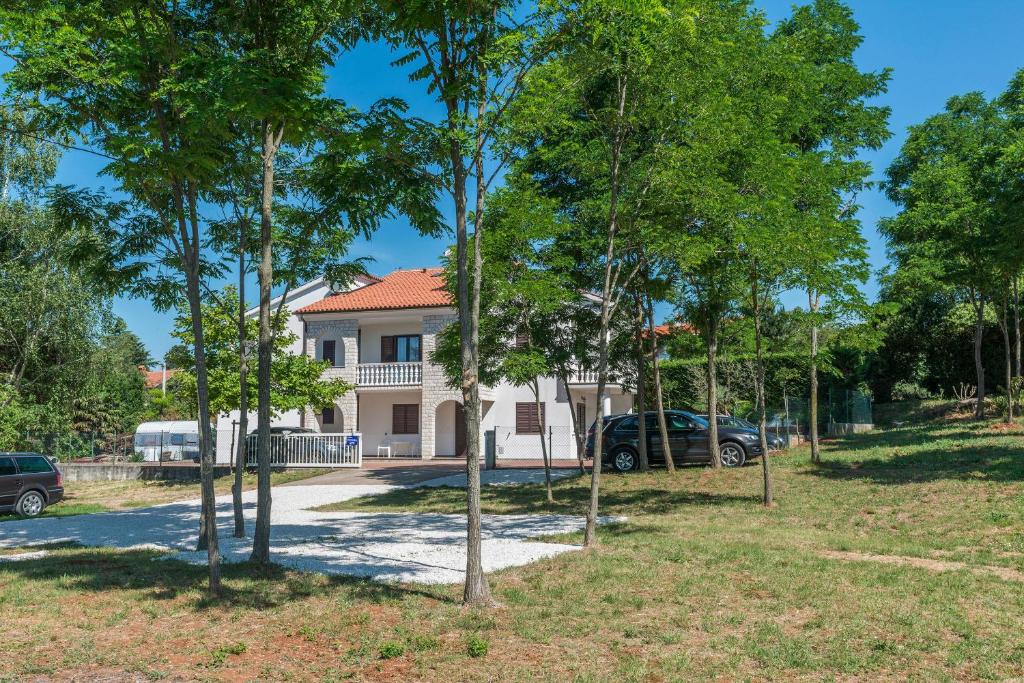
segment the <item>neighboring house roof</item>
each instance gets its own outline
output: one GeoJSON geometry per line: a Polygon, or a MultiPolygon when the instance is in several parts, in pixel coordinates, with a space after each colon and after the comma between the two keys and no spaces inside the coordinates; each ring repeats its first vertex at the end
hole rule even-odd
{"type": "MultiPolygon", "coordinates": [[[[318,287],[332,288],[334,286],[324,277],[320,277],[301,285],[287,292],[287,296],[291,299],[297,298],[318,287]]],[[[354,277],[351,284],[355,287],[360,287],[375,282],[379,282],[380,278],[367,274],[365,275],[358,275],[354,277]]],[[[260,310],[258,305],[246,310],[246,316],[251,317],[257,316],[260,310]]],[[[277,308],[281,300],[281,294],[271,299],[270,306],[272,310],[277,308]]]]}
{"type": "MultiPolygon", "coordinates": [[[[696,329],[688,323],[680,323],[676,322],[659,325],[655,327],[655,332],[658,337],[667,337],[679,332],[683,332],[691,334],[697,334],[696,329]]],[[[649,332],[645,329],[642,336],[649,337],[649,332]]]]}
{"type": "Polygon", "coordinates": [[[453,305],[451,299],[444,287],[443,272],[442,268],[423,268],[411,270],[396,270],[376,281],[350,291],[335,293],[297,310],[298,314],[314,313],[389,310],[417,308],[446,307],[453,305]]]}
{"type": "MultiPolygon", "coordinates": [[[[151,371],[144,367],[140,367],[140,372],[142,372],[146,389],[152,389],[160,387],[163,381],[163,369],[159,370],[151,371]]],[[[176,369],[168,369],[166,373],[167,379],[169,379],[180,371],[176,369]]]]}

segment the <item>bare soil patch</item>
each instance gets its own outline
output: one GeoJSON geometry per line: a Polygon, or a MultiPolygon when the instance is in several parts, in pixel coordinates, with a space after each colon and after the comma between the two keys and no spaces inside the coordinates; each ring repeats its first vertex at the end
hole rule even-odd
{"type": "Polygon", "coordinates": [[[907,556],[881,555],[869,553],[838,551],[819,551],[820,556],[830,559],[845,561],[859,561],[886,564],[910,566],[937,572],[966,570],[979,575],[993,575],[1008,581],[1024,582],[1024,572],[1012,568],[982,565],[971,565],[964,562],[907,556]]]}

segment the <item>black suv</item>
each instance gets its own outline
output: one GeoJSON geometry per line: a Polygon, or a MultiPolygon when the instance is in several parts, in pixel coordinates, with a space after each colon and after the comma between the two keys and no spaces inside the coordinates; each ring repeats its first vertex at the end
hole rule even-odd
{"type": "Polygon", "coordinates": [[[37,453],[0,452],[0,512],[13,511],[24,517],[37,517],[47,506],[58,502],[63,498],[64,492],[61,473],[50,459],[37,453]]]}
{"type": "MultiPolygon", "coordinates": [[[[685,411],[667,410],[665,414],[671,452],[674,464],[707,464],[711,459],[708,443],[708,423],[697,415],[685,411]]],[[[624,414],[605,418],[603,433],[603,465],[609,465],[619,472],[626,472],[637,468],[639,464],[639,414],[624,414]]],[[[719,448],[723,466],[738,467],[762,454],[757,430],[732,427],[718,427],[719,448]]],[[[665,459],[656,412],[651,411],[645,414],[648,459],[650,465],[664,465],[665,459]]],[[[586,445],[586,456],[593,457],[595,426],[591,426],[586,445]]]]}

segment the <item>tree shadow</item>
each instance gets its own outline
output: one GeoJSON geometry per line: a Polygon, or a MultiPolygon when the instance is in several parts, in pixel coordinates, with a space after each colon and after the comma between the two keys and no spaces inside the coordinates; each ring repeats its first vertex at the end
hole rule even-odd
{"type": "Polygon", "coordinates": [[[354,600],[374,604],[389,603],[415,597],[448,603],[455,602],[447,587],[375,582],[364,578],[344,576],[330,576],[292,571],[278,565],[260,566],[249,562],[222,564],[222,593],[213,599],[206,594],[208,576],[207,567],[174,559],[157,550],[86,548],[63,545],[56,549],[69,549],[74,552],[16,561],[0,563],[0,577],[8,575],[35,582],[59,581],[62,589],[100,593],[132,591],[142,591],[146,598],[159,601],[175,600],[184,595],[195,598],[189,603],[198,611],[221,607],[239,607],[253,609],[269,609],[319,594],[343,592],[354,600]]]}
{"type": "Polygon", "coordinates": [[[847,436],[823,447],[823,462],[806,470],[803,474],[836,480],[866,479],[875,483],[895,485],[943,480],[980,480],[1014,482],[1024,480],[1024,441],[1020,433],[963,429],[950,431],[948,424],[847,436]],[[875,449],[889,449],[886,455],[871,455],[857,461],[848,456],[860,450],[868,451],[875,449]],[[828,460],[829,453],[844,451],[844,460],[828,460]],[[922,447],[939,440],[953,441],[954,445],[922,447]],[[982,438],[990,443],[978,443],[982,438]]]}

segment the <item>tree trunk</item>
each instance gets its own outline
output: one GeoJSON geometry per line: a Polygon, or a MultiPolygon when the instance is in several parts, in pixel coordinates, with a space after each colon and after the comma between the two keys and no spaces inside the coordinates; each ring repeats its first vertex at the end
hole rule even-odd
{"type": "Polygon", "coordinates": [[[611,152],[610,169],[610,192],[607,236],[599,331],[599,346],[597,400],[597,410],[589,507],[587,513],[584,540],[584,547],[592,547],[597,544],[596,527],[599,505],[600,478],[603,456],[603,431],[604,403],[607,380],[610,320],[612,311],[611,303],[615,249],[618,221],[619,178],[622,146],[624,141],[623,121],[627,96],[627,79],[620,77],[617,84],[618,94],[618,123],[611,152]]]}
{"type": "Polygon", "coordinates": [[[763,486],[763,506],[770,508],[774,506],[774,494],[766,429],[765,372],[762,347],[761,308],[757,267],[756,262],[752,265],[751,278],[751,294],[753,305],[754,328],[755,334],[755,360],[756,364],[755,381],[755,390],[759,422],[758,423],[759,439],[762,453],[761,458],[763,486]]]}
{"type": "Polygon", "coordinates": [[[579,423],[572,394],[567,376],[563,375],[561,378],[566,392],[567,401],[570,407],[570,412],[576,447],[578,464],[581,474],[585,474],[584,456],[585,454],[585,438],[584,431],[586,426],[579,423]]]}
{"type": "Polygon", "coordinates": [[[271,363],[272,359],[271,292],[273,280],[272,247],[272,207],[274,188],[275,157],[283,128],[274,129],[268,120],[263,125],[261,211],[260,239],[261,257],[258,268],[260,301],[259,310],[257,415],[258,432],[257,449],[258,482],[257,487],[257,511],[251,560],[262,565],[270,563],[270,540],[271,494],[270,475],[271,363]]]}
{"type": "Polygon", "coordinates": [[[707,363],[707,392],[708,414],[708,446],[713,468],[720,469],[722,465],[718,439],[717,416],[717,352],[719,319],[713,314],[708,321],[706,333],[707,350],[708,354],[707,363]]]}
{"type": "Polygon", "coordinates": [[[649,468],[648,437],[646,414],[647,410],[646,401],[646,357],[643,340],[644,320],[640,297],[638,294],[635,298],[637,318],[634,345],[635,359],[637,366],[636,410],[639,419],[638,430],[638,469],[643,472],[647,472],[649,468]]]}
{"type": "Polygon", "coordinates": [[[538,419],[539,431],[544,469],[547,503],[554,503],[552,487],[550,463],[550,455],[548,451],[546,438],[547,436],[547,428],[543,412],[541,406],[540,394],[538,381],[534,380],[531,387],[533,391],[538,419]]]}
{"type": "Polygon", "coordinates": [[[984,419],[985,382],[983,362],[982,358],[984,325],[984,295],[979,291],[972,290],[972,302],[975,308],[976,318],[974,349],[974,355],[977,383],[975,419],[984,419]]]}
{"type": "Polygon", "coordinates": [[[238,331],[239,347],[239,391],[239,441],[237,445],[235,475],[232,489],[234,520],[234,538],[245,538],[245,527],[242,497],[243,475],[247,462],[248,404],[248,356],[246,348],[247,341],[245,309],[245,281],[246,225],[242,222],[239,239],[239,285],[238,289],[239,301],[238,317],[239,325],[238,331]]]}
{"type": "Polygon", "coordinates": [[[1015,377],[1021,377],[1021,365],[1022,361],[1021,348],[1020,307],[1019,293],[1019,276],[1015,275],[1012,281],[1013,309],[1014,331],[1013,337],[1014,345],[1015,377]]]}
{"type": "Polygon", "coordinates": [[[1009,319],[1008,310],[1009,304],[1008,295],[1005,297],[1001,312],[1000,328],[1004,339],[1006,395],[1007,400],[1006,423],[1012,425],[1014,418],[1014,407],[1012,363],[1012,347],[1010,338],[1009,319]]]}
{"type": "MultiPolygon", "coordinates": [[[[482,568],[479,453],[481,405],[479,395],[479,374],[478,370],[480,294],[482,263],[481,246],[484,200],[483,151],[476,155],[476,180],[477,190],[474,228],[472,284],[470,280],[467,227],[467,170],[464,164],[457,128],[458,106],[452,101],[448,107],[449,140],[451,160],[453,164],[453,197],[455,201],[455,213],[457,244],[457,289],[462,375],[461,387],[465,409],[467,444],[467,563],[463,602],[467,605],[492,605],[493,601],[487,579],[482,568]]],[[[477,137],[478,150],[481,143],[482,128],[478,128],[477,137]]],[[[481,102],[478,109],[478,123],[483,114],[481,102]]]]}
{"type": "Polygon", "coordinates": [[[200,539],[196,549],[207,551],[209,574],[209,593],[213,596],[219,596],[221,578],[220,559],[216,519],[215,495],[213,477],[214,461],[213,441],[209,410],[209,394],[203,332],[202,312],[199,285],[198,264],[192,264],[187,276],[186,290],[192,321],[197,387],[201,488],[200,539]]]}
{"type": "Polygon", "coordinates": [[[659,432],[662,443],[667,471],[671,473],[676,472],[667,428],[660,374],[660,361],[658,357],[658,342],[654,315],[653,300],[647,296],[646,303],[646,311],[649,333],[651,337],[651,361],[653,373],[655,400],[659,432]]]}
{"type": "Polygon", "coordinates": [[[808,290],[809,311],[812,315],[810,360],[809,424],[809,436],[811,447],[811,462],[817,464],[821,462],[818,432],[818,370],[817,366],[818,350],[818,327],[816,316],[820,306],[820,294],[815,290],[808,290]]]}

